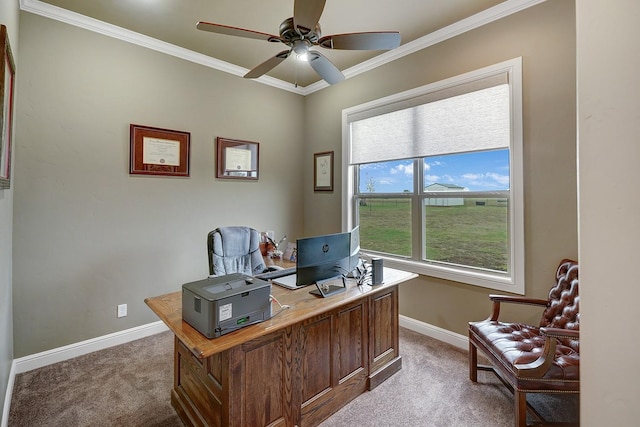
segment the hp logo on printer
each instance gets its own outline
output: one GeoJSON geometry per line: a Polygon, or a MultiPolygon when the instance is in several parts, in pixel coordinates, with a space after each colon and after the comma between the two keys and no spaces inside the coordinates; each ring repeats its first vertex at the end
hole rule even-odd
{"type": "Polygon", "coordinates": [[[329,246],[328,244],[324,244],[322,248],[323,253],[327,253],[329,250],[329,246]]]}

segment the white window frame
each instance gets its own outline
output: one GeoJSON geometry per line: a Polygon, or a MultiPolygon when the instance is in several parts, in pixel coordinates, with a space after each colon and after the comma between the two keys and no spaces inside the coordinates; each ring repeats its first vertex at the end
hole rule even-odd
{"type": "MultiPolygon", "coordinates": [[[[356,179],[355,172],[356,167],[351,165],[350,124],[354,117],[361,117],[369,111],[382,111],[386,106],[488,76],[499,73],[507,73],[510,90],[511,107],[510,158],[510,207],[508,220],[510,244],[509,268],[507,273],[484,271],[476,269],[435,264],[400,258],[376,253],[375,255],[384,258],[385,265],[419,274],[522,295],[525,293],[524,254],[524,195],[522,99],[522,58],[519,57],[407,91],[345,109],[342,113],[342,230],[349,230],[355,225],[357,212],[354,195],[356,179]]],[[[414,218],[412,229],[416,231],[416,221],[422,222],[421,218],[414,218]]]]}

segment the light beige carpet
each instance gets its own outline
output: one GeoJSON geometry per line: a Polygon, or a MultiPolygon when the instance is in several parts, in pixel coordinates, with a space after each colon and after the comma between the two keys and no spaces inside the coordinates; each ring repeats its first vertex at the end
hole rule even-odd
{"type": "MultiPolygon", "coordinates": [[[[183,426],[170,404],[170,391],[173,385],[173,336],[166,332],[28,372],[16,376],[11,404],[9,427],[52,426],[183,426]]],[[[401,328],[400,350],[403,357],[403,369],[376,388],[360,396],[320,425],[324,427],[343,426],[457,426],[499,427],[513,425],[513,399],[506,389],[491,373],[479,372],[479,384],[468,381],[467,353],[444,343],[401,328]]],[[[577,418],[579,398],[574,395],[555,397],[536,395],[531,400],[542,414],[558,421],[573,421],[577,418]]]]}

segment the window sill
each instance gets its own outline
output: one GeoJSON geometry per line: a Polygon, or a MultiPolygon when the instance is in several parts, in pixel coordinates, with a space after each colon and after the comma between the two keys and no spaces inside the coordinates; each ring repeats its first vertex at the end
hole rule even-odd
{"type": "Polygon", "coordinates": [[[524,295],[525,292],[524,283],[517,284],[513,282],[512,277],[504,275],[481,271],[469,270],[417,262],[413,260],[395,258],[376,254],[367,254],[367,257],[378,257],[383,259],[385,266],[415,273],[420,275],[448,280],[461,283],[515,294],[524,295]]]}

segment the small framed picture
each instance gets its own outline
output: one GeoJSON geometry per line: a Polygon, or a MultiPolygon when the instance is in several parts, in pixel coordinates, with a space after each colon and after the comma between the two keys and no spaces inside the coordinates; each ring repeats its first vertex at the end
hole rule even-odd
{"type": "Polygon", "coordinates": [[[216,178],[250,180],[258,180],[259,172],[259,143],[218,137],[217,140],[216,178]]]}
{"type": "Polygon", "coordinates": [[[333,177],[334,155],[334,151],[329,151],[325,152],[314,153],[314,191],[333,191],[334,187],[333,177]]]}
{"type": "Polygon", "coordinates": [[[12,124],[13,118],[13,106],[15,65],[10,45],[6,25],[0,25],[0,57],[2,60],[2,65],[0,68],[0,101],[2,105],[2,110],[0,116],[0,189],[10,189],[11,167],[12,124]]]}
{"type": "Polygon", "coordinates": [[[284,251],[283,255],[283,259],[287,261],[296,262],[297,260],[297,244],[294,242],[287,242],[286,248],[284,251]]]}
{"type": "Polygon", "coordinates": [[[130,124],[130,174],[174,176],[189,177],[190,133],[166,129],[130,124]]]}

